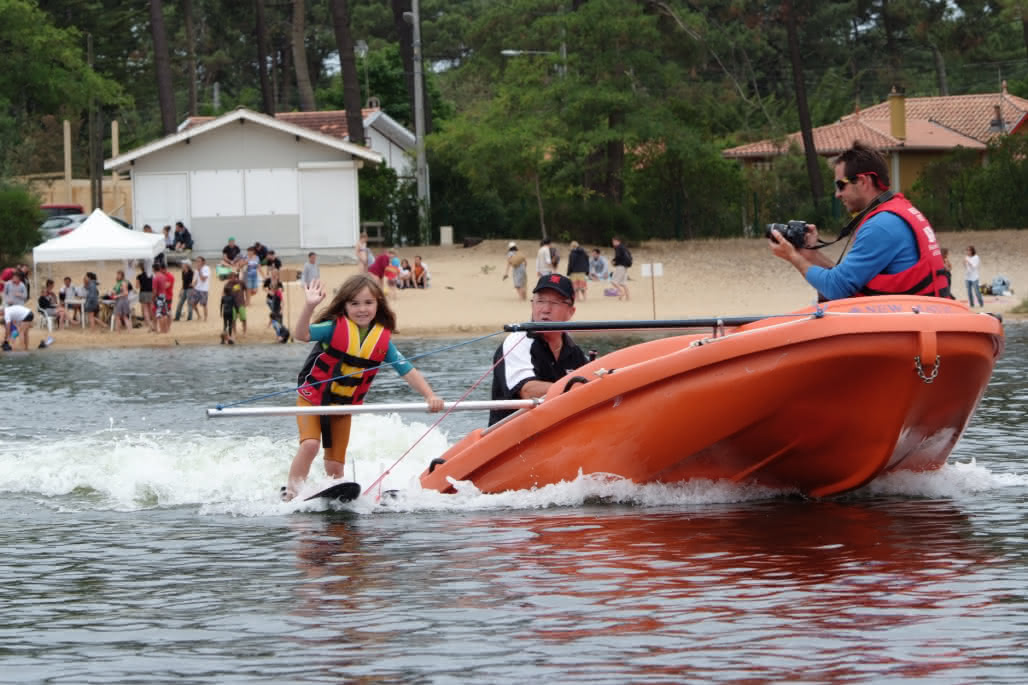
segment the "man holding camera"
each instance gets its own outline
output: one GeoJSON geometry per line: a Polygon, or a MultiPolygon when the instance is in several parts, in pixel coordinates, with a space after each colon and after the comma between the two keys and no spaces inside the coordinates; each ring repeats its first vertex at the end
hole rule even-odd
{"type": "Polygon", "coordinates": [[[834,166],[836,195],[854,218],[840,235],[840,239],[852,233],[853,246],[835,265],[817,249],[823,246],[815,226],[807,223],[804,235],[786,229],[787,236],[776,228],[769,229],[770,250],[778,257],[791,263],[819,293],[826,300],[866,295],[909,294],[948,297],[949,284],[943,273],[945,268],[934,232],[924,215],[900,194],[889,191],[888,165],[881,153],[856,141],[853,146],[836,158],[834,166]]]}

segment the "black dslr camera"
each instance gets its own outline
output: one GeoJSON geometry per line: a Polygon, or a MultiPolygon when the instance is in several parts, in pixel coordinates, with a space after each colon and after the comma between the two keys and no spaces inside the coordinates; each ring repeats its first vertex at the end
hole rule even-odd
{"type": "Polygon", "coordinates": [[[787,224],[775,223],[766,225],[766,229],[765,234],[767,238],[772,239],[772,230],[778,230],[786,240],[798,249],[805,247],[806,233],[806,222],[801,220],[790,220],[787,224]]]}

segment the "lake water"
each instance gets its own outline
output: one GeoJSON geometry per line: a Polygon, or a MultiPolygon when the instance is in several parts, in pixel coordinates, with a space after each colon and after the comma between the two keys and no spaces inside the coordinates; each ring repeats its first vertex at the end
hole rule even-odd
{"type": "MultiPolygon", "coordinates": [[[[416,490],[416,477],[431,459],[484,419],[484,414],[455,414],[435,430],[428,415],[357,416],[346,474],[368,485],[417,443],[385,478],[385,486],[403,490],[398,500],[379,506],[370,495],[339,512],[276,500],[297,440],[293,418],[206,420],[205,408],[289,389],[306,353],[305,345],[72,351],[0,355],[3,406],[0,422],[0,682],[96,683],[127,682],[573,682],[594,683],[719,681],[1013,683],[1028,682],[1028,523],[1024,512],[1028,491],[1028,325],[1008,325],[1008,345],[977,414],[946,467],[937,473],[892,477],[838,499],[812,502],[751,488],[709,483],[645,487],[585,479],[532,492],[443,496],[416,490]]],[[[499,337],[420,358],[415,362],[444,399],[455,399],[482,376],[499,337]]],[[[385,370],[376,382],[371,402],[418,400],[396,374],[385,370]]],[[[460,341],[400,341],[407,354],[428,352],[460,341]]],[[[488,399],[488,378],[469,397],[488,399]]],[[[293,403],[288,391],[261,404],[293,403]]]]}

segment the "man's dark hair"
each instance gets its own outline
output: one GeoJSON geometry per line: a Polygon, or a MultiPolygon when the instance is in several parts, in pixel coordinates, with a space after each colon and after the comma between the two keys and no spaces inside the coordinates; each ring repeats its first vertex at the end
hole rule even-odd
{"type": "Polygon", "coordinates": [[[856,140],[851,148],[840,154],[834,161],[835,165],[842,164],[845,177],[854,181],[860,174],[873,174],[875,178],[873,180],[875,186],[882,190],[887,190],[890,185],[888,163],[882,154],[876,150],[856,140]]]}

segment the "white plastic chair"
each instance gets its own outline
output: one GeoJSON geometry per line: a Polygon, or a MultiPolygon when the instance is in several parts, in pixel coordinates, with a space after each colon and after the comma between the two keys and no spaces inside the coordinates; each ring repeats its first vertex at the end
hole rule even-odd
{"type": "Polygon", "coordinates": [[[48,332],[52,334],[53,330],[55,317],[49,316],[44,309],[40,308],[37,311],[38,315],[39,325],[41,329],[45,326],[48,330],[48,332]]]}

